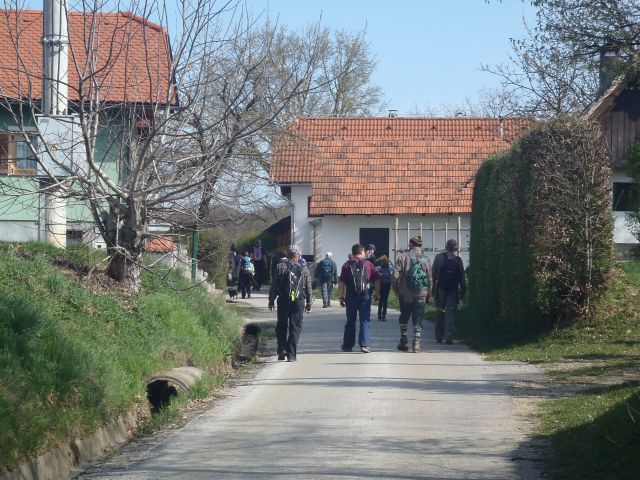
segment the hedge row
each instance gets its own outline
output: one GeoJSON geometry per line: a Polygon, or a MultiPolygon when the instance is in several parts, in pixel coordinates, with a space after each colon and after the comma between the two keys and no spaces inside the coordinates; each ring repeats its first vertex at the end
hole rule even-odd
{"type": "Polygon", "coordinates": [[[487,161],[477,174],[473,200],[469,279],[471,307],[482,320],[496,327],[511,330],[528,330],[576,321],[588,314],[594,297],[606,289],[613,258],[613,219],[610,207],[610,179],[611,173],[606,145],[597,126],[578,119],[562,118],[539,126],[525,135],[508,151],[487,161]]]}

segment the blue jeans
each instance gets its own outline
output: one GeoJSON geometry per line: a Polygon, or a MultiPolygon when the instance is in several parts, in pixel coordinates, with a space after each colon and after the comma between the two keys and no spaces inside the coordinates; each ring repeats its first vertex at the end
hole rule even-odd
{"type": "Polygon", "coordinates": [[[329,281],[323,281],[321,285],[322,292],[323,298],[323,305],[329,305],[331,300],[331,293],[333,288],[333,284],[329,281]]]}
{"type": "Polygon", "coordinates": [[[369,328],[371,308],[371,297],[367,291],[360,294],[347,292],[345,299],[346,305],[346,313],[347,319],[344,330],[342,349],[351,349],[355,344],[356,318],[359,318],[360,327],[359,328],[358,343],[360,347],[369,346],[370,340],[370,332],[369,328]]]}

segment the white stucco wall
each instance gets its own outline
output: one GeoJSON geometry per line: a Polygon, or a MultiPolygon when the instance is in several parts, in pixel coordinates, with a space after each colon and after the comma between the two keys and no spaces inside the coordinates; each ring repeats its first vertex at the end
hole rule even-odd
{"type": "Polygon", "coordinates": [[[311,194],[311,184],[304,185],[291,185],[291,201],[293,205],[291,217],[292,221],[291,225],[294,243],[300,247],[304,255],[308,255],[312,254],[313,227],[310,223],[311,219],[307,216],[308,210],[308,198],[311,194]]]}
{"type": "MultiPolygon", "coordinates": [[[[391,251],[392,261],[395,238],[395,216],[382,215],[376,216],[353,215],[351,216],[325,216],[318,219],[308,219],[317,222],[316,228],[315,243],[313,239],[313,230],[312,225],[308,230],[310,237],[300,242],[304,245],[308,245],[309,249],[303,248],[303,253],[309,255],[313,254],[317,260],[324,257],[327,251],[332,252],[337,263],[345,261],[352,245],[358,242],[360,237],[360,228],[389,228],[389,247],[391,251]]],[[[430,215],[418,216],[399,216],[398,249],[406,249],[409,238],[420,233],[420,223],[422,223],[423,249],[432,250],[432,228],[434,221],[436,226],[435,237],[435,252],[442,250],[447,238],[456,238],[457,216],[437,215],[430,215]],[[407,221],[411,229],[411,234],[407,237],[407,221]],[[448,234],[445,238],[445,226],[448,221],[448,234]]],[[[461,255],[466,264],[468,260],[468,251],[470,219],[468,214],[460,216],[462,229],[461,240],[462,251],[461,255]]]]}
{"type": "Polygon", "coordinates": [[[0,241],[17,242],[21,242],[38,241],[38,223],[33,221],[0,221],[0,241]]]}
{"type": "MultiPolygon", "coordinates": [[[[614,242],[617,244],[637,244],[638,240],[631,234],[625,217],[625,212],[618,211],[614,211],[615,224],[614,229],[614,242]]],[[[617,171],[612,174],[612,184],[615,182],[632,182],[632,179],[625,172],[617,171]]]]}

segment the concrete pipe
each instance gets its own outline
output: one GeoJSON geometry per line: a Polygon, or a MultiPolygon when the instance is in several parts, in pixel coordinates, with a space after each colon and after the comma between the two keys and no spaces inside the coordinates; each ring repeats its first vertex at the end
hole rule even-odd
{"type": "Polygon", "coordinates": [[[204,374],[203,370],[193,367],[181,367],[161,372],[154,375],[147,381],[147,397],[150,404],[152,413],[157,413],[164,408],[170,403],[172,398],[192,387],[204,374]]]}

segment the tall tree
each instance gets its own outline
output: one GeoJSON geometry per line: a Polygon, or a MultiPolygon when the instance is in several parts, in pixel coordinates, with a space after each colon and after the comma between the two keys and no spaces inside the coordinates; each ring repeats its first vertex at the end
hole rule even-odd
{"type": "MultiPolygon", "coordinates": [[[[152,236],[148,225],[155,220],[170,220],[192,225],[206,216],[211,205],[242,203],[244,196],[256,189],[247,176],[267,166],[268,140],[275,129],[297,114],[316,113],[323,109],[293,108],[300,99],[325,91],[316,104],[331,105],[340,112],[362,113],[377,102],[361,103],[351,102],[358,88],[369,83],[371,71],[356,66],[361,62],[373,68],[363,34],[331,42],[329,32],[315,25],[303,35],[257,25],[238,0],[177,0],[170,7],[161,0],[132,0],[126,5],[119,3],[113,6],[127,12],[108,18],[103,15],[103,4],[84,1],[76,2],[68,19],[81,17],[70,36],[69,59],[70,110],[76,113],[80,153],[87,160],[80,165],[53,151],[32,126],[42,125],[40,114],[55,121],[55,117],[41,110],[38,83],[44,72],[22,62],[29,34],[20,12],[2,17],[16,56],[4,69],[14,73],[17,89],[0,91],[5,111],[12,115],[17,131],[35,155],[39,177],[18,182],[8,177],[0,178],[0,191],[5,198],[17,198],[26,193],[36,195],[57,191],[57,196],[85,206],[107,246],[110,275],[136,292],[139,288],[145,241],[152,236]],[[118,23],[113,35],[104,36],[109,24],[118,23]],[[168,36],[166,27],[172,24],[179,25],[168,36]],[[117,168],[118,175],[109,174],[109,166],[117,168]],[[357,80],[341,78],[360,75],[357,80]]],[[[17,10],[15,3],[5,0],[5,6],[17,10]]]]}
{"type": "Polygon", "coordinates": [[[596,98],[598,90],[599,55],[602,48],[617,48],[620,56],[613,73],[623,73],[626,68],[636,69],[637,53],[640,43],[640,4],[635,0],[531,0],[532,4],[538,8],[536,24],[526,29],[526,38],[512,40],[512,51],[508,62],[497,66],[482,65],[482,69],[501,78],[503,94],[510,100],[508,110],[518,115],[531,115],[544,118],[567,113],[580,113],[596,98]]]}

